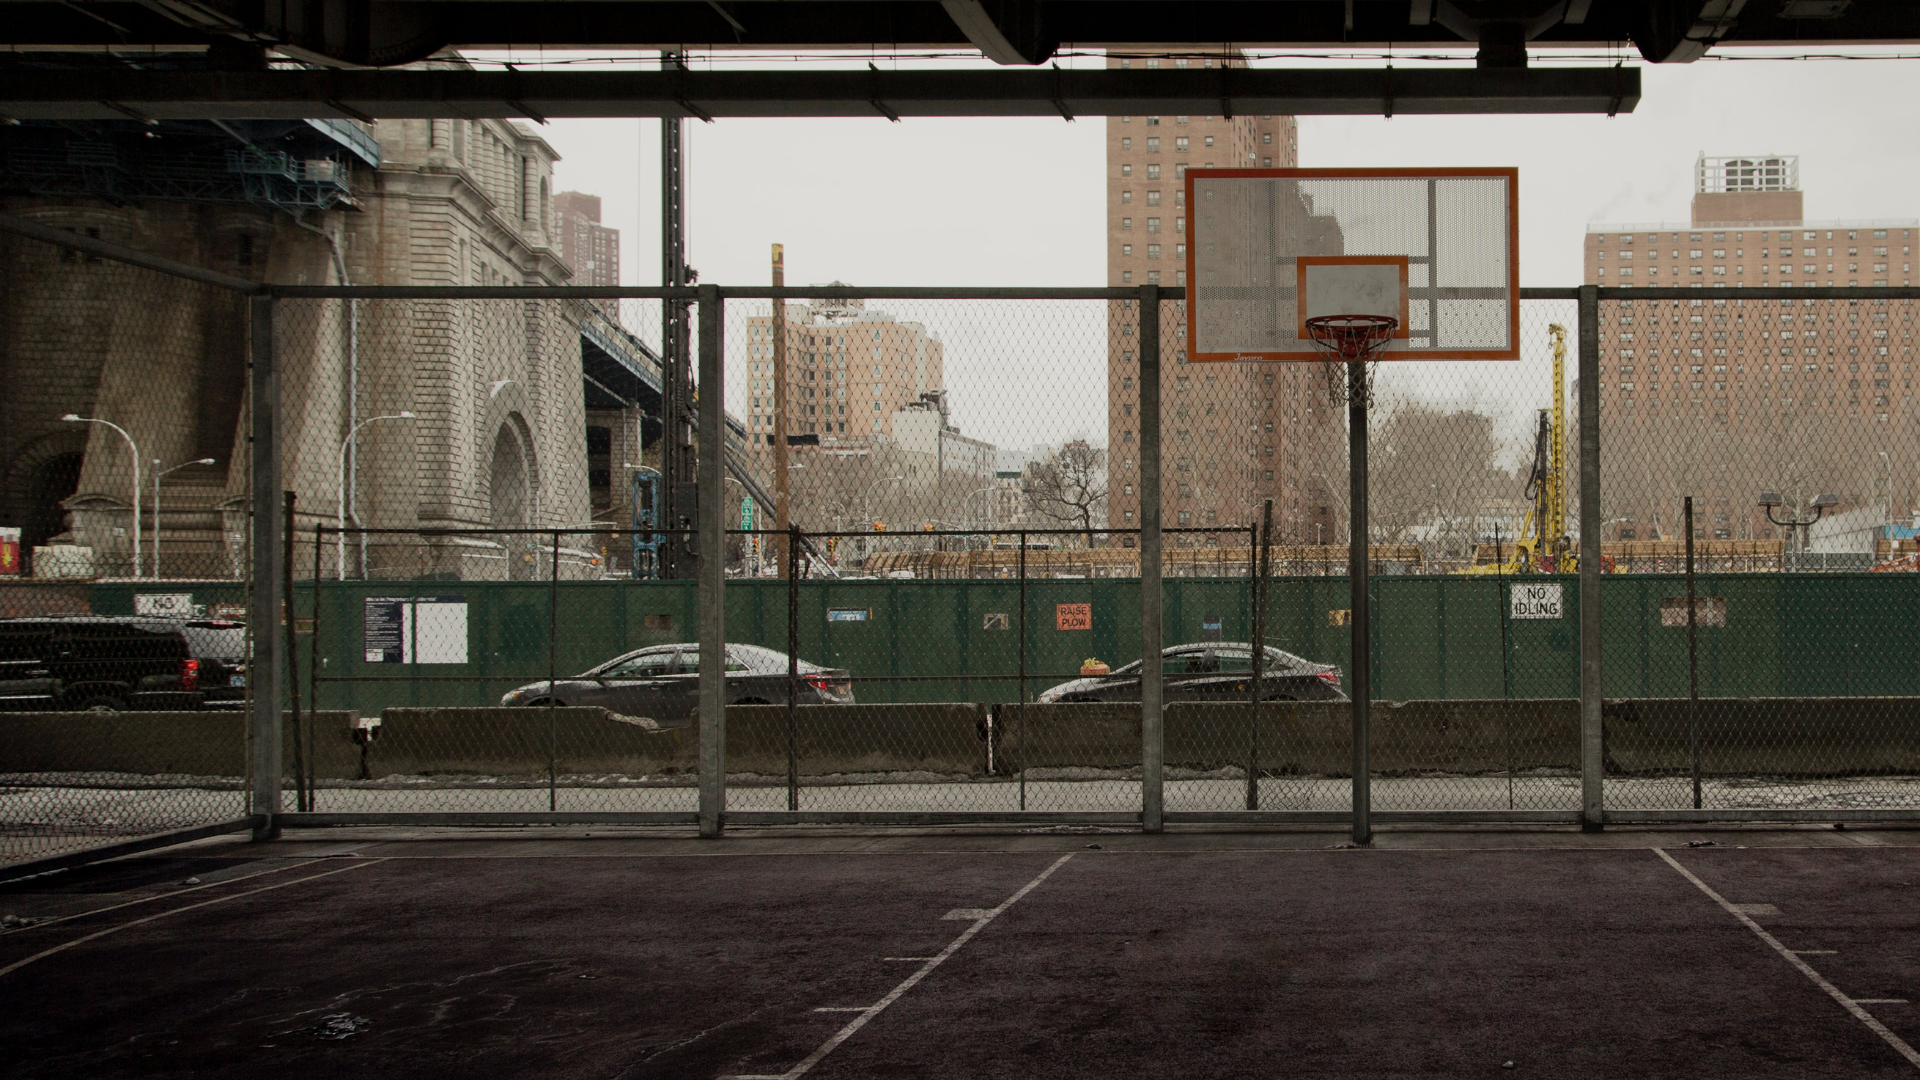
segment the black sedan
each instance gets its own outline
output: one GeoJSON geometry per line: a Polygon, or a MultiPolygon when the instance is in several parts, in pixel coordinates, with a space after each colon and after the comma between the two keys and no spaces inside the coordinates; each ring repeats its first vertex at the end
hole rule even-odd
{"type": "MultiPolygon", "coordinates": [[[[624,654],[574,677],[550,684],[544,681],[521,687],[502,696],[501,706],[600,706],[618,714],[650,718],[667,727],[690,725],[698,700],[699,645],[695,642],[650,647],[624,654]]],[[[727,645],[726,693],[728,705],[783,704],[787,699],[788,655],[751,645],[727,645]]],[[[798,663],[799,679],[796,697],[799,704],[854,704],[854,698],[848,671],[826,668],[804,661],[798,663]]]]}
{"type": "MultiPolygon", "coordinates": [[[[1250,651],[1247,643],[1213,642],[1171,646],[1162,651],[1163,691],[1165,701],[1246,701],[1249,695],[1250,651]]],[[[1261,700],[1348,700],[1340,685],[1340,670],[1332,665],[1315,663],[1275,648],[1266,647],[1261,700]]],[[[1139,702],[1141,664],[1137,661],[1104,675],[1086,677],[1051,687],[1038,696],[1037,702],[1139,702]]]]}

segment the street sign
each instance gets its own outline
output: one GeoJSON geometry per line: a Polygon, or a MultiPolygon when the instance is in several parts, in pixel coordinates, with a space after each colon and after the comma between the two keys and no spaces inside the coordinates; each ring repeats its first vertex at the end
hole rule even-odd
{"type": "Polygon", "coordinates": [[[741,529],[750,531],[754,528],[755,512],[755,506],[754,499],[750,495],[743,498],[741,505],[741,529]]]}
{"type": "Polygon", "coordinates": [[[1560,619],[1562,615],[1562,585],[1558,583],[1544,584],[1517,584],[1510,585],[1510,618],[1515,619],[1560,619]]]}

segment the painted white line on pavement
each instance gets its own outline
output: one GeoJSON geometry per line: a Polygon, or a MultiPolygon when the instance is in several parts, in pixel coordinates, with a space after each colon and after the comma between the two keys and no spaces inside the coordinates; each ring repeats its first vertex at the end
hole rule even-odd
{"type": "Polygon", "coordinates": [[[1811,950],[1791,950],[1797,955],[1837,955],[1837,950],[1817,949],[1811,950]]]}
{"type": "Polygon", "coordinates": [[[811,1011],[818,1012],[830,1013],[841,1012],[866,1012],[871,1007],[865,1006],[849,1006],[847,1007],[816,1007],[811,1011]]]}
{"type": "Polygon", "coordinates": [[[328,871],[174,908],[92,933],[47,949],[0,969],[1,977],[39,960],[85,943],[173,915],[307,882],[376,864],[386,860],[376,858],[328,871]]]}
{"type": "Polygon", "coordinates": [[[934,957],[926,956],[890,956],[881,958],[885,961],[894,962],[921,962],[932,960],[934,957]]]}
{"type": "Polygon", "coordinates": [[[1909,1004],[1908,999],[1885,998],[1874,999],[1868,998],[1855,998],[1854,1001],[1861,1004],[1909,1004]]]}
{"type": "Polygon", "coordinates": [[[1920,1069],[1920,1052],[1891,1031],[1862,1006],[1861,1002],[1846,995],[1792,950],[1788,948],[1735,905],[1731,903],[1660,848],[1653,848],[1656,854],[1722,908],[1732,915],[1856,1018],[1885,1041],[1911,1064],[1920,1069]]]}
{"type": "MultiPolygon", "coordinates": [[[[1060,857],[996,907],[989,909],[956,909],[963,911],[978,911],[979,917],[938,954],[930,958],[879,1001],[868,1007],[795,1066],[783,1074],[742,1074],[725,1077],[721,1080],[796,1080],[808,1072],[835,1049],[910,990],[1000,915],[1037,887],[1074,856],[1070,853],[1060,857]]],[[[954,918],[954,912],[945,917],[954,918]]]]}

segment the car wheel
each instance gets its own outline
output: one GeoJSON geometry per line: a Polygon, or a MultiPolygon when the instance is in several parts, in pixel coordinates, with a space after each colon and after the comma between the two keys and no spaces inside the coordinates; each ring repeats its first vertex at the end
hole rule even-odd
{"type": "Polygon", "coordinates": [[[111,694],[95,694],[82,699],[72,707],[77,711],[106,714],[126,711],[129,707],[124,700],[111,694]]]}

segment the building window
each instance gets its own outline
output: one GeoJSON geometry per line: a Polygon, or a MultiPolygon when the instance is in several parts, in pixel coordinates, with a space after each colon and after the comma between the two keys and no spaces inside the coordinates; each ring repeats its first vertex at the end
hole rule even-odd
{"type": "Polygon", "coordinates": [[[1272,140],[1272,134],[1269,132],[1262,134],[1262,144],[1271,144],[1272,140]]]}
{"type": "Polygon", "coordinates": [[[1160,152],[1160,139],[1157,137],[1149,137],[1146,141],[1146,149],[1148,153],[1156,153],[1160,152]]]}
{"type": "Polygon", "coordinates": [[[1132,168],[1131,164],[1122,164],[1121,169],[1121,173],[1123,177],[1131,177],[1132,173],[1132,168]]]}
{"type": "Polygon", "coordinates": [[[1189,152],[1189,139],[1186,137],[1179,137],[1174,141],[1176,142],[1175,151],[1181,153],[1189,152]]]}
{"type": "Polygon", "coordinates": [[[1147,204],[1150,206],[1157,206],[1161,204],[1161,192],[1158,190],[1151,190],[1147,192],[1147,204]]]}
{"type": "Polygon", "coordinates": [[[1130,257],[1132,254],[1132,244],[1122,244],[1122,253],[1124,257],[1130,257]]]}
{"type": "Polygon", "coordinates": [[[1150,180],[1156,180],[1160,178],[1160,166],[1157,164],[1149,164],[1147,167],[1147,178],[1150,180]]]}
{"type": "Polygon", "coordinates": [[[1209,135],[1204,137],[1203,144],[1206,147],[1212,147],[1214,144],[1214,136],[1209,135]]]}
{"type": "Polygon", "coordinates": [[[1148,284],[1160,284],[1160,271],[1148,271],[1148,284]]]}
{"type": "Polygon", "coordinates": [[[1131,137],[1123,137],[1121,140],[1121,146],[1122,150],[1131,150],[1131,137]]]}
{"type": "Polygon", "coordinates": [[[1131,230],[1131,217],[1122,217],[1120,227],[1123,230],[1131,230]]]}
{"type": "Polygon", "coordinates": [[[1157,244],[1149,244],[1147,247],[1147,258],[1156,260],[1160,258],[1160,253],[1161,245],[1157,244]]]}
{"type": "Polygon", "coordinates": [[[1160,218],[1156,217],[1150,217],[1146,219],[1146,231],[1150,233],[1158,233],[1160,230],[1160,218]]]}
{"type": "Polygon", "coordinates": [[[1132,271],[1122,271],[1123,284],[1132,284],[1132,271]]]}
{"type": "Polygon", "coordinates": [[[1121,192],[1121,201],[1124,205],[1130,203],[1132,198],[1132,193],[1129,189],[1121,192]]]}
{"type": "Polygon", "coordinates": [[[1185,286],[1187,282],[1187,275],[1185,270],[1176,271],[1176,285],[1185,286]]]}

